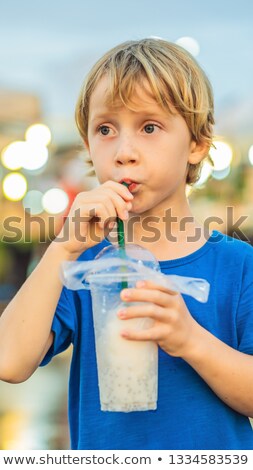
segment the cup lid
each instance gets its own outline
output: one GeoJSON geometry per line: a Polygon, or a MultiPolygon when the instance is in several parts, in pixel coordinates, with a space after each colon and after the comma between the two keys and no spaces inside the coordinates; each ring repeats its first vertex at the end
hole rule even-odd
{"type": "Polygon", "coordinates": [[[133,267],[132,263],[136,263],[137,265],[134,271],[140,266],[145,266],[160,272],[160,268],[159,263],[153,254],[148,250],[139,245],[135,244],[126,244],[125,247],[121,247],[117,244],[118,245],[110,245],[104,248],[98,253],[94,259],[98,262],[94,265],[95,271],[97,266],[100,272],[99,261],[103,261],[108,260],[108,265],[103,272],[109,271],[116,268],[110,260],[117,260],[125,266],[129,272],[133,272],[133,267]]]}
{"type": "Polygon", "coordinates": [[[126,244],[125,249],[116,245],[110,245],[101,250],[93,260],[85,261],[65,261],[61,263],[60,277],[64,286],[71,290],[90,289],[91,283],[98,283],[104,285],[108,285],[113,281],[117,281],[121,282],[125,279],[137,280],[142,275],[144,279],[151,279],[156,281],[161,285],[171,290],[192,296],[198,301],[207,303],[210,285],[205,279],[187,277],[175,275],[169,275],[161,273],[159,263],[151,252],[140,246],[135,244],[126,244]]]}
{"type": "Polygon", "coordinates": [[[87,273],[85,281],[92,284],[97,283],[106,285],[112,282],[127,279],[138,280],[138,278],[144,274],[150,278],[154,275],[154,272],[160,272],[160,267],[158,262],[152,253],[148,250],[136,244],[126,244],[124,248],[118,245],[111,245],[104,248],[98,253],[94,259],[94,262],[91,268],[87,273]]]}

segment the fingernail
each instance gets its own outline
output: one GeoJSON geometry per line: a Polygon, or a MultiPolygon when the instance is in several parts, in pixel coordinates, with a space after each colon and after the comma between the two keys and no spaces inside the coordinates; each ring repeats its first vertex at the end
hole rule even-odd
{"type": "Polygon", "coordinates": [[[125,330],[121,332],[121,336],[127,338],[129,336],[128,331],[125,331],[125,330]]]}
{"type": "Polygon", "coordinates": [[[118,312],[118,316],[121,318],[124,318],[125,317],[127,312],[126,309],[123,309],[118,312]]]}
{"type": "Polygon", "coordinates": [[[131,210],[132,206],[132,203],[130,202],[128,203],[127,204],[127,209],[130,210],[131,210]]]}
{"type": "Polygon", "coordinates": [[[130,298],[130,292],[128,290],[124,290],[122,294],[123,298],[127,299],[130,298]]]}
{"type": "Polygon", "coordinates": [[[128,219],[129,215],[128,211],[124,211],[123,213],[124,219],[128,219]]]}

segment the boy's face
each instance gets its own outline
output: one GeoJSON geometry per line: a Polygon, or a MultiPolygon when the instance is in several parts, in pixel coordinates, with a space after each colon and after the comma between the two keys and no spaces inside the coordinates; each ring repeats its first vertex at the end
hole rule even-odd
{"type": "Polygon", "coordinates": [[[132,212],[137,214],[150,213],[158,214],[172,206],[179,205],[185,200],[185,189],[188,163],[197,163],[204,157],[191,138],[189,130],[183,117],[177,113],[169,114],[161,107],[153,97],[147,81],[143,81],[146,88],[136,85],[136,93],[133,98],[134,110],[130,110],[119,101],[110,106],[107,101],[108,77],[103,77],[97,85],[92,94],[90,101],[88,127],[88,139],[86,143],[99,181],[103,183],[108,180],[119,182],[123,180],[137,182],[128,188],[134,195],[132,212]]]}

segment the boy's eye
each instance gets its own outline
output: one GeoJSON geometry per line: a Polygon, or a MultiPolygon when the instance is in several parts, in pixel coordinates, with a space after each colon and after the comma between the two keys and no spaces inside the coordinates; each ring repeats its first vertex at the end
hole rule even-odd
{"type": "Polygon", "coordinates": [[[101,134],[105,136],[109,134],[110,130],[108,126],[103,125],[101,126],[100,126],[98,130],[101,134]]]}
{"type": "Polygon", "coordinates": [[[148,124],[144,126],[144,128],[145,132],[149,134],[153,133],[155,129],[155,125],[153,124],[148,124]]]}

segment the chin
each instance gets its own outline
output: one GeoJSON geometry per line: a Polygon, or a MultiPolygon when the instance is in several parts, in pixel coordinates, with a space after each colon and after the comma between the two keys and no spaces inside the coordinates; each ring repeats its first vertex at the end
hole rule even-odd
{"type": "Polygon", "coordinates": [[[140,206],[135,206],[131,209],[131,213],[130,211],[131,216],[138,215],[142,216],[148,213],[152,210],[152,207],[148,207],[143,205],[138,205],[140,206]]]}

